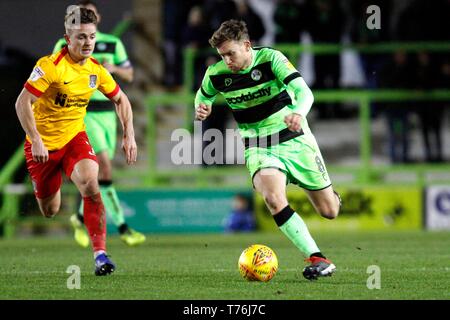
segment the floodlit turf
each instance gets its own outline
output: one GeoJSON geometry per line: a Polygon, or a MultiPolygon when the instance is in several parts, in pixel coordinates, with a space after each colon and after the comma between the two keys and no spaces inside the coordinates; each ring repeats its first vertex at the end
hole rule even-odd
{"type": "Polygon", "coordinates": [[[315,238],[325,254],[336,264],[338,270],[335,275],[312,282],[306,280],[300,275],[304,264],[303,259],[295,247],[280,233],[256,233],[241,235],[204,234],[190,235],[148,235],[147,242],[141,247],[128,247],[116,237],[109,237],[109,251],[118,268],[112,276],[96,277],[93,273],[93,260],[91,250],[79,248],[71,238],[43,238],[0,240],[0,299],[187,299],[243,299],[298,300],[311,299],[450,299],[450,272],[449,257],[450,233],[412,232],[347,232],[343,233],[314,233],[315,238]],[[266,244],[275,250],[279,260],[279,271],[269,283],[247,282],[240,277],[237,262],[242,250],[252,243],[266,244]],[[81,289],[67,289],[67,281],[70,275],[66,271],[71,264],[81,268],[81,289]],[[379,266],[381,273],[381,289],[368,290],[367,279],[372,275],[367,273],[367,268],[372,265],[379,266]]]}

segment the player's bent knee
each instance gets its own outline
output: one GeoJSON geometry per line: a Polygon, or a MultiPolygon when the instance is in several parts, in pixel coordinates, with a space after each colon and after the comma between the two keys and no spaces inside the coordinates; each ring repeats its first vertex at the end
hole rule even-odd
{"type": "Polygon", "coordinates": [[[326,218],[327,219],[332,220],[336,218],[337,216],[337,214],[334,214],[330,212],[326,212],[328,213],[321,213],[322,217],[326,218]]]}
{"type": "Polygon", "coordinates": [[[91,176],[93,177],[87,177],[81,181],[80,182],[79,186],[79,190],[82,195],[82,196],[86,196],[93,195],[99,192],[99,186],[98,181],[96,176],[91,176]]]}
{"type": "Polygon", "coordinates": [[[44,217],[48,218],[52,218],[58,213],[59,209],[59,205],[49,205],[41,207],[41,213],[42,213],[44,217]]]}
{"type": "Polygon", "coordinates": [[[282,210],[287,205],[287,201],[283,195],[275,192],[271,192],[264,195],[264,200],[266,204],[271,211],[272,212],[278,212],[282,210]]]}
{"type": "Polygon", "coordinates": [[[326,207],[319,208],[319,212],[322,217],[326,218],[331,220],[336,218],[338,216],[339,212],[339,207],[328,206],[324,206],[326,207]]]}

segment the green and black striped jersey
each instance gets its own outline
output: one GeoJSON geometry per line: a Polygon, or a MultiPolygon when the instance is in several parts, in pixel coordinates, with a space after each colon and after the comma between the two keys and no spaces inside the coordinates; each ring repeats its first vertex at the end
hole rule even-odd
{"type": "Polygon", "coordinates": [[[218,93],[222,94],[231,110],[234,117],[238,124],[241,136],[245,139],[272,135],[280,132],[280,138],[287,140],[301,134],[290,132],[284,122],[285,116],[294,112],[302,114],[302,127],[303,133],[309,132],[306,116],[310,109],[313,101],[313,97],[311,91],[306,84],[300,74],[288,59],[279,51],[269,48],[252,48],[252,63],[248,68],[237,73],[232,73],[227,67],[223,60],[212,65],[207,69],[200,88],[197,92],[195,100],[195,108],[201,103],[212,105],[218,93]]]}

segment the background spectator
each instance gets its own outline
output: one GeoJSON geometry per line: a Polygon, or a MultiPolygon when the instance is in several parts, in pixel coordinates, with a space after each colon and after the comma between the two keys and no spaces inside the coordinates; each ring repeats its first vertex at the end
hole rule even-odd
{"type": "MultiPolygon", "coordinates": [[[[310,34],[314,43],[329,43],[333,44],[340,43],[347,19],[343,10],[341,7],[340,2],[332,0],[307,0],[301,10],[303,12],[300,23],[304,22],[302,28],[310,34]]],[[[335,89],[339,87],[341,65],[340,54],[323,54],[314,56],[314,66],[315,80],[313,88],[318,89],[335,89]]],[[[327,103],[317,105],[318,114],[320,118],[327,118],[336,117],[340,112],[338,103],[327,103]]]]}
{"type": "Polygon", "coordinates": [[[274,22],[276,23],[275,40],[278,43],[298,43],[300,39],[301,20],[302,18],[301,6],[297,0],[280,0],[277,5],[274,14],[274,22]]]}
{"type": "MultiPolygon", "coordinates": [[[[450,40],[450,1],[446,0],[440,0],[434,1],[432,7],[426,0],[412,0],[400,15],[396,27],[395,32],[396,40],[413,42],[422,41],[446,41],[450,40]]],[[[421,101],[414,103],[416,113],[422,126],[421,131],[425,149],[425,161],[434,162],[440,162],[443,160],[442,153],[442,139],[441,134],[442,124],[444,117],[444,108],[447,102],[439,101],[421,101]]],[[[429,53],[425,51],[411,55],[414,62],[413,69],[414,71],[413,76],[410,80],[412,87],[418,90],[425,91],[431,90],[438,87],[445,87],[445,75],[442,71],[448,63],[449,57],[448,53],[429,53]]]]}
{"type": "Polygon", "coordinates": [[[242,194],[236,194],[233,200],[233,208],[230,214],[227,218],[225,222],[225,232],[245,232],[254,231],[256,228],[256,222],[250,198],[246,195],[242,194]]]}
{"type": "MultiPolygon", "coordinates": [[[[410,162],[410,116],[412,112],[411,104],[404,102],[383,103],[382,105],[386,117],[388,130],[388,142],[390,161],[394,163],[410,162]]],[[[380,77],[380,87],[394,89],[407,89],[411,87],[411,81],[412,73],[411,64],[406,53],[402,51],[399,51],[394,53],[381,70],[380,77]]]]}

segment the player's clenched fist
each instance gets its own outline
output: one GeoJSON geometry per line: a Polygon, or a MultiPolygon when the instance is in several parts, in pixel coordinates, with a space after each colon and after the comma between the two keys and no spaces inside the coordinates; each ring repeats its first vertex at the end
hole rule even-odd
{"type": "Polygon", "coordinates": [[[296,113],[294,113],[287,115],[284,119],[284,121],[290,131],[297,132],[299,132],[301,129],[301,115],[296,113]]]}
{"type": "Polygon", "coordinates": [[[32,153],[33,161],[40,163],[44,163],[48,161],[49,159],[49,155],[48,150],[45,146],[40,138],[34,141],[33,141],[31,149],[32,149],[32,153]]]}
{"type": "Polygon", "coordinates": [[[211,113],[212,110],[211,107],[204,104],[198,104],[200,105],[196,108],[195,115],[195,119],[198,120],[202,121],[206,119],[211,113]]]}

